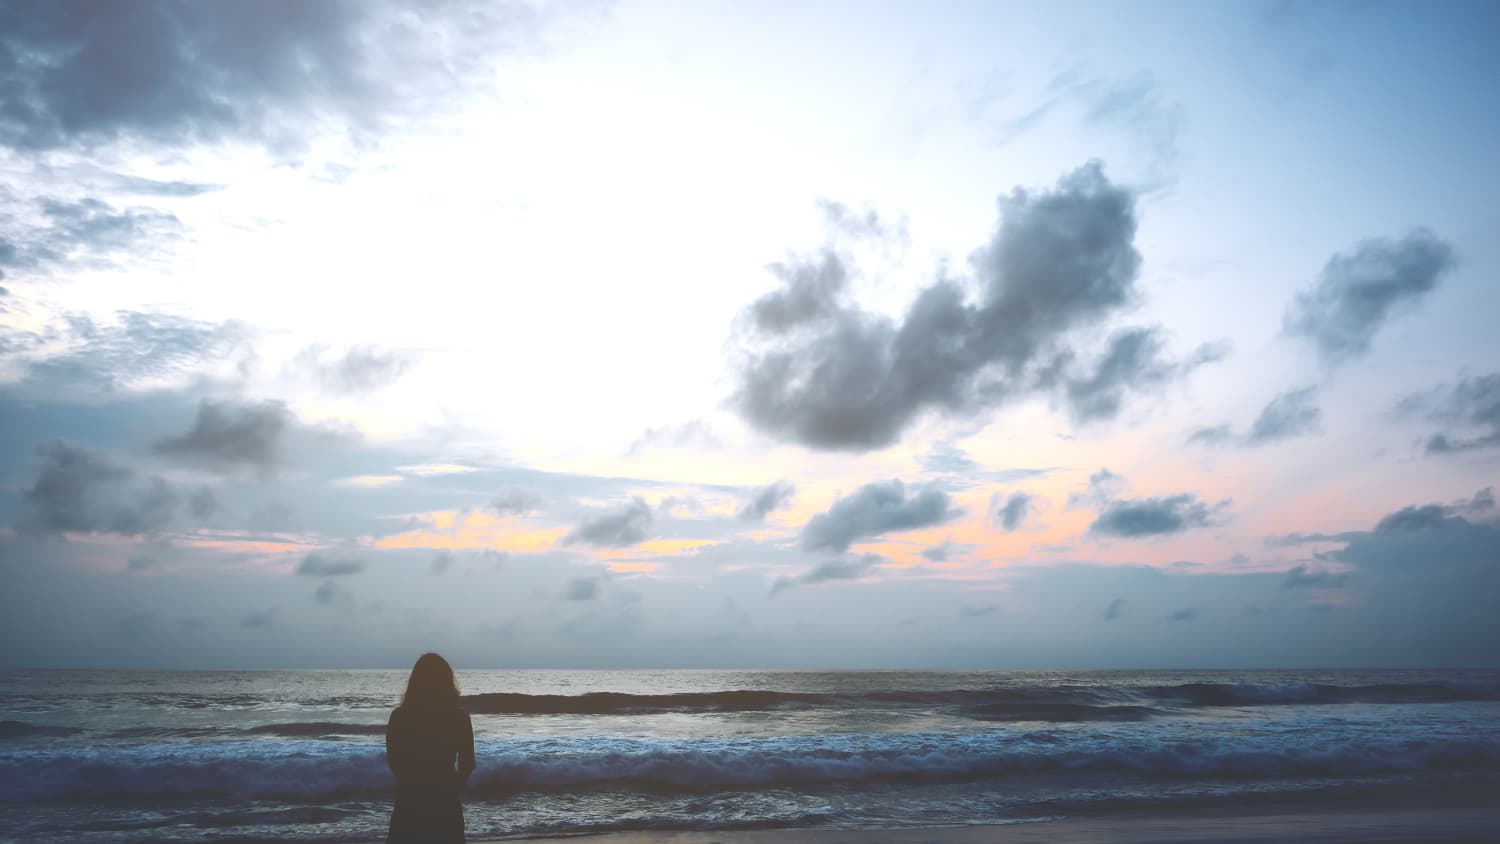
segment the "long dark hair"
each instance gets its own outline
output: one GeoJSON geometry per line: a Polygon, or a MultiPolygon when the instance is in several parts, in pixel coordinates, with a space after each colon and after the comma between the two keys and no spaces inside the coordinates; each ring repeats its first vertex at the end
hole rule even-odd
{"type": "Polygon", "coordinates": [[[401,705],[413,709],[432,710],[458,708],[459,704],[459,692],[454,672],[450,664],[438,653],[428,652],[419,657],[412,670],[401,705]]]}

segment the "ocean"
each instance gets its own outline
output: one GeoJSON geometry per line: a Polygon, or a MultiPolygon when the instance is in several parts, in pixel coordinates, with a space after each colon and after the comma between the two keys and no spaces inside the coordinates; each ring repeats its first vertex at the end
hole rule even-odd
{"type": "MultiPolygon", "coordinates": [[[[464,799],[469,838],[540,836],[628,829],[881,828],[1021,822],[1137,807],[1181,807],[1500,785],[1500,671],[501,671],[459,671],[465,707],[473,716],[478,766],[464,799]]],[[[0,673],[0,840],[90,842],[199,841],[368,841],[384,839],[393,786],[383,759],[383,726],[404,685],[406,670],[298,671],[36,671],[0,673]]]]}

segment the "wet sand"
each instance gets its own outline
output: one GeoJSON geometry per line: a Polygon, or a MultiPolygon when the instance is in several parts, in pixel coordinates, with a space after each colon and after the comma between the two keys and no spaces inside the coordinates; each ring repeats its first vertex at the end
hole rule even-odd
{"type": "MultiPolygon", "coordinates": [[[[1500,841],[1500,793],[1461,793],[1415,805],[1388,800],[1334,801],[1323,803],[1288,803],[1171,811],[1137,811],[1007,824],[895,830],[772,829],[747,831],[636,831],[522,840],[598,844],[881,844],[1127,844],[1206,844],[1296,842],[1307,844],[1393,844],[1409,842],[1444,842],[1448,844],[1493,844],[1500,841]]],[[[482,839],[470,837],[470,841],[519,839],[482,839]]]]}

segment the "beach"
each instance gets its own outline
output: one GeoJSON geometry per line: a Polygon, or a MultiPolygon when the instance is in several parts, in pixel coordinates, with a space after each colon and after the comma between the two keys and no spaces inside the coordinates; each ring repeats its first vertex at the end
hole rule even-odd
{"type": "MultiPolygon", "coordinates": [[[[461,672],[462,705],[473,717],[477,766],[462,795],[468,839],[615,842],[810,842],[1371,841],[1500,840],[1500,714],[1500,671],[499,671],[461,672]]],[[[226,840],[344,844],[382,840],[394,797],[382,739],[406,672],[395,670],[168,672],[12,672],[0,677],[0,840],[120,844],[226,840]]]]}
{"type": "Polygon", "coordinates": [[[1299,842],[1306,844],[1405,844],[1425,841],[1446,844],[1488,844],[1500,840],[1500,794],[1472,792],[1452,797],[1435,797],[1424,805],[1393,805],[1392,801],[1339,801],[1264,806],[1259,808],[1229,807],[1163,812],[1141,811],[1020,823],[914,829],[701,831],[640,831],[529,840],[559,842],[585,840],[591,844],[1106,844],[1209,844],[1299,842]]]}

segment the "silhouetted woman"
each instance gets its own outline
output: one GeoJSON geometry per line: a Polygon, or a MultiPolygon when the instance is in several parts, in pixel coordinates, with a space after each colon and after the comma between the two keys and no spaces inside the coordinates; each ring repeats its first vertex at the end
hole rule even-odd
{"type": "Polygon", "coordinates": [[[413,842],[440,844],[464,841],[463,814],[457,793],[475,767],[471,717],[461,708],[455,675],[449,663],[436,653],[425,653],[415,663],[401,704],[391,713],[386,733],[386,759],[396,779],[396,798],[388,834],[390,844],[413,842]]]}

